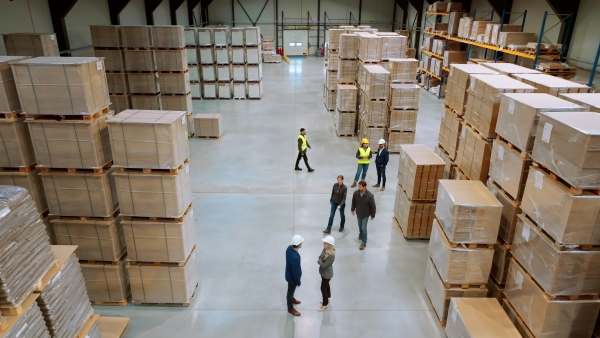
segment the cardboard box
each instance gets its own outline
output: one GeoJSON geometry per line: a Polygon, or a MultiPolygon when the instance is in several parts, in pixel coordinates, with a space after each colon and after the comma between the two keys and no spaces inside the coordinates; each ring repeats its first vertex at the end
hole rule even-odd
{"type": "Polygon", "coordinates": [[[346,85],[338,84],[337,87],[337,110],[345,112],[352,112],[357,111],[357,102],[358,88],[353,85],[346,85]]]}
{"type": "Polygon", "coordinates": [[[156,64],[156,69],[159,71],[180,71],[180,72],[188,70],[188,61],[187,54],[185,49],[180,49],[176,50],[155,50],[154,52],[156,64]]]}
{"type": "Polygon", "coordinates": [[[141,94],[155,94],[160,92],[159,79],[158,73],[155,72],[151,73],[133,73],[127,74],[128,88],[130,93],[141,94]]]}
{"type": "Polygon", "coordinates": [[[541,112],[552,111],[585,111],[586,108],[548,94],[538,93],[512,93],[501,96],[496,129],[497,134],[505,139],[520,150],[531,153],[538,125],[539,116],[541,112]]]}
{"type": "Polygon", "coordinates": [[[158,25],[151,25],[152,47],[163,48],[185,48],[184,26],[168,25],[162,26],[158,25]]]}
{"type": "Polygon", "coordinates": [[[379,36],[372,34],[363,34],[359,36],[359,42],[358,59],[365,62],[377,62],[381,61],[381,45],[383,42],[383,38],[379,36]]]}
{"type": "Polygon", "coordinates": [[[587,93],[589,89],[588,86],[547,74],[514,74],[513,77],[536,88],[536,93],[546,93],[557,97],[560,93],[587,93]]]}
{"type": "Polygon", "coordinates": [[[216,48],[215,49],[215,55],[216,63],[219,64],[230,64],[231,62],[231,51],[229,47],[218,47],[216,48]]]}
{"type": "Polygon", "coordinates": [[[496,242],[503,206],[491,193],[481,181],[464,181],[440,180],[438,190],[436,216],[448,237],[448,241],[454,243],[467,243],[492,244],[496,242]]]}
{"type": "Polygon", "coordinates": [[[31,120],[27,121],[38,166],[52,168],[78,168],[83,169],[102,168],[113,159],[110,148],[107,120],[112,117],[114,113],[110,112],[91,121],[81,120],[66,120],[62,121],[50,120],[31,120]]]}
{"type": "Polygon", "coordinates": [[[246,62],[246,58],[245,49],[244,47],[232,47],[231,50],[232,63],[235,64],[243,64],[246,62]]]}
{"type": "Polygon", "coordinates": [[[131,108],[132,109],[156,110],[161,110],[162,108],[160,95],[156,95],[134,94],[130,94],[131,108]]]}
{"type": "MultiPolygon", "coordinates": [[[[355,112],[345,112],[341,113],[338,110],[334,118],[334,122],[337,134],[340,135],[354,135],[356,131],[357,113],[355,112]]],[[[335,105],[335,100],[334,103],[335,105]]]]}
{"type": "Polygon", "coordinates": [[[369,140],[369,143],[374,145],[377,144],[380,139],[387,139],[387,129],[383,127],[372,127],[368,125],[362,118],[359,118],[360,122],[358,126],[358,135],[360,140],[365,138],[369,140]]]}
{"type": "Polygon", "coordinates": [[[397,59],[388,59],[389,65],[390,83],[416,83],[416,77],[418,62],[415,58],[399,58],[397,59]]]}
{"type": "Polygon", "coordinates": [[[15,83],[23,111],[29,114],[70,115],[82,115],[95,113],[105,108],[110,104],[103,61],[96,57],[72,57],[66,58],[49,57],[24,60],[10,63],[15,77],[15,83]]]}
{"type": "Polygon", "coordinates": [[[471,32],[469,38],[472,40],[477,40],[478,35],[485,34],[486,29],[488,24],[492,23],[493,24],[498,22],[486,20],[474,20],[471,25],[471,32]]]}
{"type": "Polygon", "coordinates": [[[358,84],[369,99],[387,99],[389,82],[389,72],[379,65],[364,65],[364,81],[362,82],[359,80],[358,84]]]}
{"type": "MultiPolygon", "coordinates": [[[[457,12],[453,10],[454,11],[450,11],[448,23],[448,29],[447,34],[450,36],[456,36],[458,33],[460,25],[460,19],[469,14],[466,12],[457,12]]],[[[448,6],[451,6],[457,4],[455,3],[448,3],[448,6]]]]}
{"type": "Polygon", "coordinates": [[[217,81],[222,82],[228,82],[232,81],[232,78],[231,65],[227,64],[229,65],[217,65],[217,81]]]}
{"type": "MultiPolygon", "coordinates": [[[[158,77],[159,85],[161,94],[186,94],[190,92],[190,75],[188,71],[183,73],[160,73],[158,77]]],[[[164,111],[168,109],[163,107],[164,111]]]]}
{"type": "Polygon", "coordinates": [[[515,25],[505,24],[503,25],[497,24],[493,24],[492,27],[492,31],[490,37],[490,43],[494,45],[498,45],[499,39],[499,34],[501,31],[504,32],[521,32],[523,26],[519,25],[515,25]],[[500,30],[501,26],[502,26],[502,30],[500,30]]]}
{"type": "Polygon", "coordinates": [[[262,64],[254,65],[247,64],[247,81],[250,82],[257,82],[261,81],[263,77],[262,70],[262,64]]]}
{"type": "Polygon", "coordinates": [[[214,44],[217,46],[229,46],[231,36],[229,27],[218,27],[213,29],[214,33],[214,44]]]}
{"type": "Polygon", "coordinates": [[[346,29],[327,29],[327,34],[329,46],[330,49],[339,49],[340,47],[340,36],[345,33],[346,29]]]}
{"type": "Polygon", "coordinates": [[[333,51],[331,50],[327,53],[329,53],[328,62],[326,65],[326,69],[329,71],[337,71],[339,66],[339,62],[340,60],[338,51],[333,51]]]}
{"type": "Polygon", "coordinates": [[[529,68],[521,66],[511,63],[500,62],[496,63],[489,63],[481,63],[481,65],[491,69],[496,72],[500,73],[500,74],[512,77],[513,74],[542,74],[539,71],[529,68]]]}
{"type": "Polygon", "coordinates": [[[511,249],[511,245],[507,244],[500,240],[498,240],[494,247],[494,252],[492,265],[490,274],[497,283],[503,285],[505,284],[509,263],[512,256],[511,249]]]}
{"type": "Polygon", "coordinates": [[[184,28],[184,38],[186,46],[197,46],[198,44],[198,29],[200,28],[194,27],[190,27],[188,28],[184,28]]]}
{"type": "Polygon", "coordinates": [[[229,82],[220,82],[217,84],[218,88],[218,98],[223,99],[230,99],[232,98],[233,88],[233,84],[230,80],[229,82]]]}
{"type": "Polygon", "coordinates": [[[124,73],[108,73],[106,74],[108,89],[109,93],[113,94],[114,93],[129,93],[128,78],[128,74],[124,73]]]}
{"type": "Polygon", "coordinates": [[[196,136],[220,137],[223,133],[222,122],[222,118],[221,114],[214,114],[198,113],[194,115],[194,127],[195,125],[196,136]]]}
{"type": "Polygon", "coordinates": [[[188,67],[190,85],[192,85],[194,83],[200,82],[201,78],[200,71],[200,69],[198,65],[188,65],[189,69],[188,67]]]}
{"type": "Polygon", "coordinates": [[[120,26],[119,29],[121,36],[122,47],[131,48],[148,48],[153,46],[152,39],[150,29],[151,26],[145,25],[141,25],[137,26],[120,26]]]}
{"type": "Polygon", "coordinates": [[[327,72],[328,78],[335,80],[334,74],[337,76],[337,81],[341,83],[348,84],[356,84],[357,60],[350,60],[340,59],[338,63],[337,73],[327,72]]]}
{"type": "Polygon", "coordinates": [[[490,298],[495,298],[501,305],[505,298],[504,293],[504,285],[501,285],[497,283],[494,279],[495,278],[490,278],[488,284],[487,289],[488,287],[488,292],[487,297],[490,298]]]}
{"type": "Polygon", "coordinates": [[[203,65],[201,66],[202,74],[202,78],[203,82],[215,82],[217,78],[216,75],[216,70],[215,66],[211,64],[212,65],[203,65]]]}
{"type": "Polygon", "coordinates": [[[261,44],[261,36],[260,27],[256,26],[257,27],[245,27],[245,42],[246,46],[255,46],[261,44]]]}
{"type": "Polygon", "coordinates": [[[244,46],[245,40],[245,36],[244,32],[245,32],[244,28],[238,27],[232,27],[231,30],[231,45],[234,46],[244,46]]]}
{"type": "Polygon", "coordinates": [[[124,64],[124,69],[128,71],[153,71],[157,70],[156,63],[155,55],[155,51],[151,50],[123,50],[124,64]]]}
{"type": "Polygon", "coordinates": [[[44,213],[48,208],[40,176],[38,175],[40,170],[36,168],[29,172],[14,172],[0,171],[0,185],[12,185],[25,188],[30,193],[32,197],[38,212],[40,214],[44,213]]]}
{"type": "Polygon", "coordinates": [[[519,205],[521,203],[514,200],[494,182],[488,180],[487,186],[490,191],[498,200],[503,206],[498,236],[506,243],[512,244],[517,220],[517,215],[523,213],[519,205]]]}
{"type": "Polygon", "coordinates": [[[405,238],[429,239],[431,233],[434,216],[435,203],[427,202],[412,201],[400,185],[397,188],[394,210],[394,214],[396,221],[402,232],[405,238]]]}
{"type": "Polygon", "coordinates": [[[209,83],[206,82],[202,83],[202,88],[203,98],[209,99],[213,99],[217,97],[217,84],[215,83],[209,83]]]}
{"type": "Polygon", "coordinates": [[[87,291],[90,301],[95,302],[127,302],[130,292],[128,272],[126,268],[126,263],[123,261],[116,265],[111,264],[93,263],[81,263],[81,269],[85,282],[87,291]]]}
{"type": "Polygon", "coordinates": [[[383,101],[373,101],[369,99],[365,93],[361,91],[359,94],[358,108],[361,118],[367,126],[379,126],[384,127],[387,125],[389,112],[387,102],[383,101]]]}
{"type": "Polygon", "coordinates": [[[116,48],[121,47],[121,33],[119,32],[120,26],[114,25],[90,25],[90,30],[91,34],[92,44],[95,47],[111,47],[116,48]]]}
{"type": "Polygon", "coordinates": [[[209,27],[203,27],[201,28],[197,28],[198,34],[198,45],[201,46],[210,46],[214,45],[214,33],[213,28],[209,27]]]}
{"type": "Polygon", "coordinates": [[[196,263],[195,253],[193,251],[184,267],[179,267],[144,265],[128,265],[127,268],[131,283],[132,298],[134,303],[138,304],[143,303],[159,303],[163,304],[172,303],[183,304],[181,305],[189,304],[198,283],[199,279],[196,263]]]}
{"type": "Polygon", "coordinates": [[[116,191],[114,187],[114,182],[110,177],[115,171],[115,167],[102,173],[98,173],[80,172],[72,173],[64,171],[40,172],[50,213],[55,215],[68,216],[110,217],[114,214],[118,207],[116,191]]]}
{"type": "Polygon", "coordinates": [[[490,162],[489,176],[498,186],[505,190],[513,200],[521,200],[528,172],[532,162],[529,156],[516,150],[504,141],[495,139],[492,146],[492,154],[490,162]]]}
{"type": "Polygon", "coordinates": [[[255,99],[259,99],[261,98],[263,93],[263,89],[262,82],[248,82],[247,84],[248,94],[248,98],[255,99]]]}
{"type": "Polygon", "coordinates": [[[380,45],[380,49],[379,54],[382,60],[388,60],[392,58],[406,58],[406,46],[408,39],[406,36],[401,36],[397,34],[393,33],[379,33],[375,34],[382,37],[382,41],[380,45]]]}
{"type": "Polygon", "coordinates": [[[488,174],[491,155],[492,142],[484,137],[476,131],[463,122],[462,123],[461,132],[459,136],[459,143],[456,158],[456,163],[469,179],[476,180],[483,182],[487,181],[488,174]]]}
{"type": "Polygon", "coordinates": [[[459,287],[446,287],[442,281],[430,257],[427,262],[424,284],[425,291],[440,322],[446,322],[448,317],[448,309],[452,298],[460,297],[461,298],[481,298],[486,297],[488,290],[484,288],[477,287],[464,289],[459,287]]]}
{"type": "Polygon", "coordinates": [[[359,39],[358,35],[352,34],[341,34],[339,38],[339,57],[342,59],[358,59],[358,53],[359,39]]]}
{"type": "Polygon", "coordinates": [[[36,162],[28,128],[25,124],[25,117],[22,117],[14,119],[0,119],[0,149],[0,167],[6,168],[13,167],[13,168],[30,166],[36,162]]]}
{"type": "Polygon", "coordinates": [[[94,52],[95,56],[100,58],[104,58],[105,67],[107,71],[122,71],[126,69],[124,55],[124,50],[114,50],[95,50],[94,52]]]}
{"type": "Polygon", "coordinates": [[[109,107],[110,110],[114,111],[115,115],[125,110],[133,108],[132,107],[131,100],[129,94],[117,94],[115,95],[111,94],[110,96],[111,104],[109,107]]]}
{"type": "Polygon", "coordinates": [[[393,153],[399,152],[402,145],[409,144],[413,144],[415,141],[415,132],[403,132],[390,130],[388,134],[388,139],[387,146],[389,151],[393,153]]]}
{"type": "Polygon", "coordinates": [[[337,98],[337,92],[328,90],[328,88],[324,87],[325,91],[325,105],[327,110],[331,111],[335,110],[337,98]]]}
{"type": "Polygon", "coordinates": [[[166,94],[161,95],[162,105],[163,109],[167,110],[178,111],[184,111],[188,113],[193,113],[193,107],[191,93],[183,95],[179,94],[172,95],[166,94]]]}
{"type": "Polygon", "coordinates": [[[250,46],[246,46],[246,59],[248,64],[260,64],[261,62],[261,51],[259,47],[259,46],[254,47],[250,46]]]}
{"type": "Polygon", "coordinates": [[[600,141],[600,115],[593,112],[541,112],[533,149],[532,156],[535,161],[542,164],[570,185],[576,189],[600,188],[600,176],[598,172],[598,163],[600,163],[600,156],[595,145],[600,141]]]}
{"type": "Polygon", "coordinates": [[[337,83],[336,78],[336,77],[338,74],[338,72],[332,71],[326,71],[325,76],[325,85],[328,90],[337,90],[338,81],[337,83]]]}
{"type": "Polygon", "coordinates": [[[449,155],[450,159],[456,159],[458,144],[459,146],[459,136],[462,130],[462,123],[463,119],[448,108],[444,108],[444,112],[443,112],[440,126],[440,130],[438,138],[438,142],[449,155]]]}
{"type": "Polygon", "coordinates": [[[445,166],[445,162],[438,156],[426,145],[405,145],[401,146],[399,167],[398,172],[398,182],[411,200],[427,200],[431,201],[436,200],[438,193],[438,181],[442,179],[445,166]]]}
{"type": "Polygon", "coordinates": [[[395,110],[391,109],[389,112],[390,118],[389,117],[388,129],[391,133],[393,131],[402,132],[416,132],[416,127],[418,110],[395,110]]]}
{"type": "Polygon", "coordinates": [[[119,167],[134,168],[173,169],[179,167],[189,156],[189,151],[187,138],[186,111],[158,111],[136,110],[126,110],[108,120],[112,153],[114,165],[119,167]]]}
{"type": "Polygon", "coordinates": [[[434,148],[434,152],[443,159],[445,163],[444,174],[443,178],[446,179],[452,179],[453,177],[453,173],[455,165],[456,166],[450,157],[448,153],[444,150],[440,144],[438,144],[438,146],[434,148]]]}
{"type": "Polygon", "coordinates": [[[29,56],[33,57],[46,56],[51,56],[58,57],[60,54],[55,33],[12,33],[10,34],[3,34],[4,43],[7,55],[12,56],[29,56]]]}
{"type": "Polygon", "coordinates": [[[166,220],[162,221],[142,220],[135,219],[122,221],[122,223],[128,253],[127,260],[137,262],[160,262],[185,263],[196,244],[194,213],[191,205],[184,215],[182,220],[166,220]]]}
{"type": "Polygon", "coordinates": [[[499,32],[497,44],[502,47],[507,47],[511,45],[521,46],[526,45],[528,42],[535,41],[535,33],[523,32],[499,32]]]}
{"type": "Polygon", "coordinates": [[[559,94],[559,97],[574,103],[580,106],[585,107],[594,112],[600,113],[600,93],[566,93],[564,94],[559,94]]]}
{"type": "Polygon", "coordinates": [[[199,55],[198,50],[196,46],[191,46],[193,47],[187,47],[185,48],[185,52],[187,60],[188,68],[190,65],[194,65],[199,63],[199,55]]]}
{"type": "Polygon", "coordinates": [[[470,74],[487,74],[492,75],[499,74],[484,66],[472,64],[451,64],[448,80],[449,81],[448,90],[448,94],[445,99],[445,103],[457,111],[459,115],[463,115],[463,108],[466,101],[466,91],[470,85],[470,74]]]}
{"type": "Polygon", "coordinates": [[[393,109],[418,109],[420,86],[413,84],[391,84],[389,87],[389,106],[393,109]]]}
{"type": "Polygon", "coordinates": [[[520,338],[521,335],[500,305],[495,299],[485,298],[452,298],[448,313],[448,320],[445,331],[448,338],[471,337],[485,337],[520,338]]]}
{"type": "Polygon", "coordinates": [[[201,64],[206,64],[211,65],[215,63],[216,62],[215,53],[215,48],[213,47],[199,47],[198,50],[201,64]]]}
{"type": "Polygon", "coordinates": [[[450,64],[459,63],[457,64],[462,64],[466,63],[466,52],[464,51],[459,51],[447,50],[443,52],[444,57],[443,58],[443,66],[447,68],[449,68],[450,64]]]}
{"type": "MultiPolygon", "coordinates": [[[[492,264],[494,251],[491,247],[471,248],[460,246],[452,246],[437,220],[434,220],[428,250],[430,256],[438,272],[443,283],[455,285],[483,285],[487,284],[492,264]]],[[[470,181],[452,181],[461,183],[470,181]]]]}
{"type": "Polygon", "coordinates": [[[123,256],[126,251],[125,240],[123,236],[123,231],[121,227],[122,217],[116,217],[109,220],[85,220],[66,217],[68,218],[55,218],[50,221],[58,245],[77,245],[75,253],[80,260],[101,261],[117,261],[123,256]]]}
{"type": "Polygon", "coordinates": [[[0,56],[0,112],[20,112],[21,107],[16,88],[11,67],[9,63],[25,59],[29,59],[29,57],[9,56],[0,56]]]}
{"type": "Polygon", "coordinates": [[[510,263],[505,293],[507,299],[535,337],[549,336],[564,337],[587,337],[591,336],[600,307],[600,300],[578,300],[558,299],[548,296],[535,282],[529,275],[513,258],[510,263]]]}
{"type": "MultiPolygon", "coordinates": [[[[155,172],[151,173],[133,172],[117,172],[113,175],[115,180],[120,207],[121,214],[125,216],[148,217],[177,218],[183,216],[192,201],[189,170],[189,163],[184,163],[183,168],[174,173],[155,172]]],[[[187,141],[187,128],[184,135],[187,141]]]]}
{"type": "Polygon", "coordinates": [[[191,95],[193,100],[200,99],[202,98],[202,91],[201,89],[202,87],[200,83],[192,83],[190,84],[191,90],[191,95]]]}

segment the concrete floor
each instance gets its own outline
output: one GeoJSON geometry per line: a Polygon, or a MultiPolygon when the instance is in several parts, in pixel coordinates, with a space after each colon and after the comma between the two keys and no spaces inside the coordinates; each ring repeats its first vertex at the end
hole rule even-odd
{"type": "MultiPolygon", "coordinates": [[[[334,223],[337,253],[331,285],[332,295],[329,310],[317,313],[320,297],[317,259],[322,247],[321,237],[328,220],[330,188],[339,174],[344,175],[349,187],[356,169],[355,153],[358,143],[357,138],[340,138],[335,135],[332,112],[325,111],[323,95],[323,58],[296,58],[290,64],[264,64],[264,98],[259,101],[194,101],[195,112],[223,114],[224,134],[221,140],[191,139],[191,162],[197,234],[197,253],[200,277],[200,284],[189,308],[145,307],[94,307],[99,315],[132,317],[124,337],[330,337],[445,337],[423,289],[428,241],[406,241],[393,220],[393,207],[397,182],[398,154],[390,157],[386,192],[374,191],[378,210],[375,220],[369,222],[369,242],[365,251],[359,251],[358,231],[355,219],[346,208],[346,231],[338,233],[339,214],[334,223]],[[303,315],[296,318],[286,313],[285,249],[296,232],[306,239],[301,251],[303,273],[302,285],[295,293],[303,303],[296,307],[303,315]],[[295,172],[293,167],[297,153],[296,138],[301,127],[306,128],[312,149],[308,151],[309,163],[317,170],[313,173],[295,172]]],[[[422,91],[416,141],[432,147],[436,145],[443,102],[422,91]]],[[[369,187],[376,182],[376,171],[372,164],[367,176],[369,187]]]]}

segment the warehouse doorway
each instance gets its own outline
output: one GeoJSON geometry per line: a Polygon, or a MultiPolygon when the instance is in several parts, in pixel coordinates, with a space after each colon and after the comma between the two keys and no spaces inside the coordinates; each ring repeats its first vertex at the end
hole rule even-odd
{"type": "Polygon", "coordinates": [[[286,30],[283,35],[284,35],[284,44],[285,54],[288,56],[300,56],[305,55],[308,48],[308,30],[286,30]]]}

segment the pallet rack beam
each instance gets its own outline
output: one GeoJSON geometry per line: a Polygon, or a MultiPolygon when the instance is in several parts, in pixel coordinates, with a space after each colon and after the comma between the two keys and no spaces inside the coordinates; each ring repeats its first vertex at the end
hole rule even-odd
{"type": "MultiPolygon", "coordinates": [[[[415,16],[416,16],[416,23],[412,26],[421,27],[422,25],[422,16],[424,5],[424,0],[408,0],[409,2],[417,12],[415,16]]],[[[418,44],[420,43],[421,39],[421,37],[420,30],[416,30],[415,35],[414,48],[418,49],[419,48],[418,44]]]]}
{"type": "Polygon", "coordinates": [[[594,79],[596,71],[600,56],[600,43],[599,43],[596,55],[594,60],[593,65],[591,69],[590,80],[589,78],[588,86],[591,87],[594,85],[594,79]]]}

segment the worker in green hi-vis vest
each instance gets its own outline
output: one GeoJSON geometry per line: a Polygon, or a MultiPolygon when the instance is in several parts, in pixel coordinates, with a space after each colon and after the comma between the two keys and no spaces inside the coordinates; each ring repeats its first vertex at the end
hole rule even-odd
{"type": "Polygon", "coordinates": [[[299,166],[300,159],[303,158],[306,166],[308,170],[308,172],[314,172],[314,168],[313,170],[308,163],[308,161],[306,153],[307,149],[312,149],[307,141],[306,136],[306,132],[305,128],[301,128],[300,130],[300,134],[297,139],[298,151],[299,151],[298,156],[296,161],[295,170],[300,171],[302,170],[299,166]]]}
{"type": "Polygon", "coordinates": [[[356,187],[359,179],[365,180],[366,175],[369,167],[370,161],[372,157],[372,153],[370,148],[368,139],[364,138],[361,142],[361,147],[359,147],[356,153],[356,157],[358,160],[358,164],[357,171],[355,176],[354,181],[350,188],[356,187]]]}

